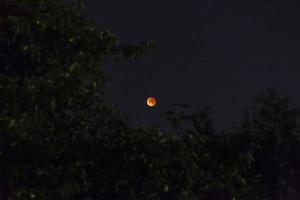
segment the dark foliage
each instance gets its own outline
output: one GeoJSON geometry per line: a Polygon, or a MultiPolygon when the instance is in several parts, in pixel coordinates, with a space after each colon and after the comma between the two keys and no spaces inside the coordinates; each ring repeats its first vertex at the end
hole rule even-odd
{"type": "Polygon", "coordinates": [[[172,199],[176,200],[243,199],[292,199],[291,193],[299,188],[300,159],[298,154],[300,149],[299,126],[299,111],[289,104],[288,98],[276,89],[268,90],[266,94],[257,99],[257,103],[245,112],[243,123],[238,127],[221,134],[216,134],[213,128],[208,108],[187,113],[169,111],[166,115],[174,129],[169,133],[163,133],[154,127],[136,128],[131,125],[129,119],[112,106],[103,100],[103,90],[106,80],[103,70],[103,66],[109,57],[134,59],[147,56],[148,50],[154,46],[151,39],[136,45],[120,45],[115,36],[108,32],[100,32],[96,30],[94,24],[85,16],[82,1],[36,0],[2,1],[0,3],[0,111],[0,162],[0,199],[66,199],[145,200],[172,199]]]}

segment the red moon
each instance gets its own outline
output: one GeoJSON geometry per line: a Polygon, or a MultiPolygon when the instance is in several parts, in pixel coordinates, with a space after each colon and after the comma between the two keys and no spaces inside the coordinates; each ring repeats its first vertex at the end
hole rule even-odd
{"type": "Polygon", "coordinates": [[[148,97],[147,100],[147,105],[151,107],[154,107],[156,104],[156,99],[153,97],[148,97]]]}

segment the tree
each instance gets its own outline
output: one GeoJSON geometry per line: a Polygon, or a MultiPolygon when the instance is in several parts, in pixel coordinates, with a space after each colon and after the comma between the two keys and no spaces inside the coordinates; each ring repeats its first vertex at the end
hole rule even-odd
{"type": "MultiPolygon", "coordinates": [[[[253,191],[261,191],[266,194],[270,191],[276,191],[276,195],[283,193],[282,186],[290,187],[295,174],[299,174],[299,157],[294,156],[299,152],[298,111],[289,107],[287,98],[271,89],[266,96],[260,99],[254,110],[245,114],[245,119],[241,128],[221,134],[215,134],[209,108],[194,110],[190,113],[170,111],[166,114],[174,129],[169,133],[163,133],[156,128],[150,127],[141,128],[133,126],[128,118],[115,107],[103,100],[103,89],[107,79],[103,71],[104,62],[110,57],[135,59],[146,56],[153,43],[151,39],[136,45],[119,44],[117,39],[111,32],[98,32],[93,23],[85,16],[82,1],[34,0],[7,1],[1,0],[0,5],[0,95],[0,137],[1,141],[0,156],[0,199],[57,199],[154,200],[163,199],[194,200],[248,198],[253,191]]],[[[255,193],[255,197],[265,196],[255,193]]]]}
{"type": "Polygon", "coordinates": [[[81,1],[22,0],[17,2],[13,1],[0,1],[1,13],[0,48],[0,86],[1,100],[0,104],[1,140],[1,199],[14,198],[27,199],[34,198],[67,199],[90,192],[92,187],[87,169],[91,171],[97,158],[90,158],[96,155],[97,145],[107,142],[115,142],[108,140],[117,134],[121,134],[128,129],[127,118],[105,103],[102,97],[102,91],[106,78],[103,73],[103,65],[107,57],[122,55],[127,58],[144,57],[153,44],[151,39],[138,45],[120,45],[115,36],[109,32],[98,32],[94,25],[84,14],[83,5],[81,1]]]}
{"type": "Polygon", "coordinates": [[[251,151],[254,157],[253,170],[252,172],[254,177],[255,190],[261,192],[260,196],[269,199],[279,199],[288,198],[285,196],[295,190],[295,184],[297,179],[299,179],[299,166],[300,160],[298,155],[300,142],[299,137],[299,110],[294,106],[290,104],[287,96],[277,88],[267,90],[267,94],[259,96],[256,100],[257,104],[246,111],[242,128],[242,134],[239,134],[239,142],[243,141],[240,145],[240,149],[247,149],[251,151]]]}

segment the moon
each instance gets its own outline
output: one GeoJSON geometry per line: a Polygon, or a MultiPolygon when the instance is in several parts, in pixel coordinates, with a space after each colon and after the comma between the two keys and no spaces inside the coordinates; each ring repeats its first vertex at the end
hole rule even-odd
{"type": "Polygon", "coordinates": [[[155,106],[157,101],[156,100],[154,97],[148,97],[146,102],[149,107],[154,107],[155,106]]]}

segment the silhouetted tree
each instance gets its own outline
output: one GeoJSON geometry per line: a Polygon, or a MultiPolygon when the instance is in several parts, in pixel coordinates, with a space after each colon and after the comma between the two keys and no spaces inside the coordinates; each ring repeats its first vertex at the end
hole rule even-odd
{"type": "Polygon", "coordinates": [[[244,117],[244,121],[241,127],[242,131],[238,138],[237,143],[241,143],[238,148],[252,152],[254,157],[252,172],[256,179],[254,182],[255,186],[254,189],[261,192],[260,196],[269,199],[287,199],[286,195],[295,190],[295,184],[297,179],[299,179],[299,155],[296,155],[300,152],[299,127],[299,110],[294,106],[289,103],[289,100],[285,94],[275,87],[274,89],[269,89],[266,94],[259,97],[256,99],[257,104],[249,108],[244,117]]]}
{"type": "Polygon", "coordinates": [[[189,112],[167,112],[166,117],[170,120],[173,130],[168,133],[162,133],[159,129],[151,127],[140,128],[132,126],[129,119],[103,99],[103,88],[107,79],[102,68],[109,57],[134,59],[147,56],[149,49],[153,47],[153,40],[148,40],[137,45],[120,45],[115,36],[109,32],[98,32],[95,26],[85,15],[82,1],[44,0],[30,0],[8,1],[1,0],[0,5],[0,137],[1,143],[0,156],[0,199],[66,199],[147,200],[170,199],[187,200],[229,199],[282,198],[285,192],[293,189],[299,175],[299,133],[298,110],[290,106],[287,97],[275,90],[269,90],[266,96],[259,98],[252,110],[246,113],[241,127],[227,131],[222,134],[215,133],[210,115],[210,109],[206,108],[189,112]]]}
{"type": "Polygon", "coordinates": [[[108,166],[113,153],[110,152],[118,141],[117,137],[127,130],[126,118],[112,107],[103,102],[102,91],[106,78],[103,73],[103,65],[108,56],[117,56],[122,55],[127,58],[145,57],[149,48],[153,46],[151,40],[144,42],[139,45],[119,45],[115,36],[108,32],[100,32],[96,30],[94,24],[85,17],[82,1],[19,0],[21,1],[0,1],[1,12],[0,51],[0,86],[1,100],[0,104],[1,138],[1,158],[0,187],[2,198],[25,199],[35,198],[42,199],[71,199],[91,196],[91,191],[105,184],[105,180],[95,187],[96,181],[91,181],[97,174],[89,174],[99,168],[100,160],[108,166]],[[106,143],[110,148],[105,148],[106,143]]]}

